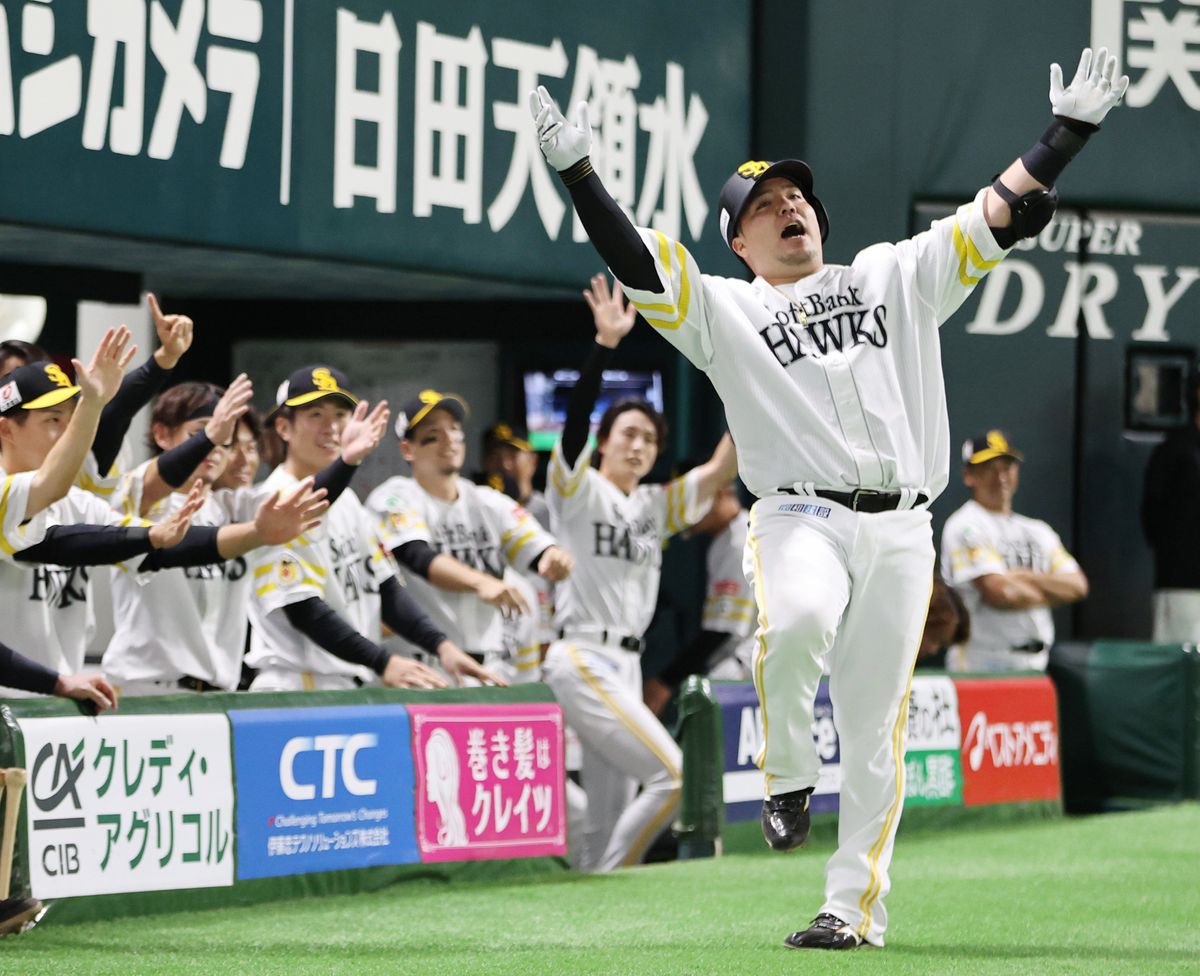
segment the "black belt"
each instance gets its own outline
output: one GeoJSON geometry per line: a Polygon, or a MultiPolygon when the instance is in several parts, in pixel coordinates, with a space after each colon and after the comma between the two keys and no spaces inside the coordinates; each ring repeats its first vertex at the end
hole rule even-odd
{"type": "MultiPolygon", "coordinates": [[[[643,650],[644,643],[642,639],[628,635],[622,635],[618,632],[604,629],[590,633],[583,631],[574,631],[586,639],[597,639],[604,644],[608,644],[610,640],[617,641],[618,646],[623,649],[639,653],[643,650]]],[[[569,628],[558,631],[559,639],[566,639],[569,628]]]]}
{"type": "Polygon", "coordinates": [[[1013,646],[1010,649],[1015,652],[1035,654],[1044,651],[1048,646],[1045,642],[1038,640],[1032,640],[1021,645],[1013,646]]]}
{"type": "MultiPolygon", "coordinates": [[[[853,511],[873,514],[898,509],[903,497],[902,493],[859,488],[846,492],[821,489],[816,489],[811,493],[817,497],[833,501],[853,511]]],[[[912,508],[928,502],[928,497],[923,493],[918,493],[913,501],[912,508]]],[[[808,497],[791,487],[779,488],[779,493],[808,497]]]]}
{"type": "Polygon", "coordinates": [[[180,688],[196,692],[205,692],[222,691],[223,689],[202,679],[191,676],[184,676],[179,679],[177,684],[180,688]]]}

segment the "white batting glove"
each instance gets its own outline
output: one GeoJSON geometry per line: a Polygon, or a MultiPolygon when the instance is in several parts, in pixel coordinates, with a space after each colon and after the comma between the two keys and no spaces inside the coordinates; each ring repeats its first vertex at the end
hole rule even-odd
{"type": "Polygon", "coordinates": [[[1129,85],[1129,78],[1126,74],[1117,79],[1117,57],[1109,55],[1107,48],[1101,47],[1094,55],[1090,48],[1084,48],[1074,77],[1068,87],[1064,88],[1061,66],[1057,63],[1051,64],[1049,96],[1054,114],[1098,126],[1111,109],[1120,103],[1129,85]]]}
{"type": "Polygon", "coordinates": [[[546,162],[557,171],[562,172],[590,154],[592,136],[586,100],[576,104],[574,122],[569,123],[552,99],[544,86],[539,86],[535,91],[530,92],[529,105],[537,127],[539,145],[546,162]]]}

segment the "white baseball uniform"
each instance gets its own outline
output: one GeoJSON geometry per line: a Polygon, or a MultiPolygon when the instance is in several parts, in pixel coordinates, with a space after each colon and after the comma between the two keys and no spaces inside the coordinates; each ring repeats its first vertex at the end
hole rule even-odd
{"type": "Polygon", "coordinates": [[[99,525],[147,525],[145,521],[115,513],[103,499],[72,485],[65,497],[53,503],[21,529],[13,529],[8,521],[18,506],[23,512],[25,502],[19,492],[21,475],[4,478],[5,489],[10,493],[4,508],[4,541],[0,548],[6,558],[0,564],[0,618],[3,622],[4,641],[27,656],[60,673],[77,673],[83,666],[93,621],[88,582],[90,573],[135,573],[134,563],[94,568],[11,562],[12,550],[38,542],[45,529],[54,525],[94,524],[99,525]]]}
{"type": "MultiPolygon", "coordinates": [[[[368,668],[342,660],[315,644],[291,625],[282,608],[317,596],[359,633],[378,644],[381,639],[381,582],[394,575],[393,567],[382,546],[372,518],[352,489],[347,488],[325,513],[319,526],[283,545],[256,549],[248,557],[254,594],[251,603],[251,646],[246,661],[260,672],[251,686],[252,691],[335,689],[375,683],[378,677],[368,668]]],[[[293,490],[299,481],[280,466],[262,484],[264,492],[293,490]]]]}
{"type": "Polygon", "coordinates": [[[755,636],[757,616],[753,592],[743,571],[743,561],[749,523],[749,513],[743,509],[724,529],[712,538],[706,557],[706,594],[702,614],[702,630],[728,634],[726,642],[714,653],[717,663],[709,668],[709,676],[722,680],[749,680],[756,643],[755,636]]]}
{"type": "MultiPolygon", "coordinates": [[[[465,478],[458,478],[458,497],[449,503],[430,495],[413,479],[396,475],[382,483],[368,496],[367,507],[380,518],[380,534],[389,553],[409,542],[421,541],[473,568],[500,579],[510,573],[528,574],[531,561],[557,541],[517,503],[491,487],[477,485],[465,478]]],[[[436,587],[427,580],[400,567],[411,594],[449,639],[468,652],[483,654],[488,668],[510,662],[510,646],[506,643],[502,613],[470,592],[452,592],[436,587]]]]}
{"type": "Polygon", "coordinates": [[[946,581],[958,590],[971,616],[971,635],[965,646],[946,657],[950,670],[969,671],[1045,670],[1054,634],[1052,612],[1047,606],[1022,609],[1001,609],[988,606],[973,582],[983,576],[1022,568],[1041,573],[1080,572],[1079,565],[1062,544],[1061,539],[1047,523],[1013,513],[1008,515],[990,511],[971,499],[949,517],[942,534],[942,574],[946,581]]]}
{"type": "Polygon", "coordinates": [[[909,684],[928,605],[934,559],[929,512],[915,506],[919,493],[934,499],[948,482],[949,438],[938,329],[1004,254],[985,223],[983,189],[974,200],[908,241],[867,247],[848,265],[831,265],[785,286],[703,275],[685,247],[654,230],[638,230],[657,263],[661,291],[625,290],[645,319],[708,376],[723,401],[743,480],[759,499],[752,508],[745,567],[754,586],[759,618],[754,673],[766,735],[758,758],[771,796],[815,786],[819,762],[811,734],[812,706],[825,655],[830,657],[831,696],[841,740],[843,777],[838,849],[827,865],[824,911],[844,919],[864,940],[881,945],[887,921],[882,899],[889,889],[888,868],[904,795],[904,732],[909,684]],[[860,488],[900,493],[898,510],[867,515],[814,495],[816,490],[848,491],[860,488]]]}
{"type": "MultiPolygon", "coordinates": [[[[229,691],[237,690],[247,634],[251,581],[246,555],[205,566],[166,569],[152,574],[115,574],[112,583],[115,631],[102,659],[105,674],[123,695],[176,693],[180,678],[192,677],[229,691]]],[[[253,520],[263,492],[255,488],[210,491],[201,509],[192,516],[192,526],[219,527],[253,520]]],[[[141,509],[146,474],[150,461],[125,474],[112,498],[115,509],[132,516],[141,509]]],[[[172,492],[149,509],[148,520],[158,523],[172,514],[187,500],[185,492],[172,492]]]]}
{"type": "Polygon", "coordinates": [[[549,646],[543,673],[583,745],[582,782],[587,795],[587,824],[581,867],[602,871],[638,862],[658,834],[666,827],[678,803],[682,762],[678,745],[643,702],[639,640],[652,619],[658,593],[663,541],[702,518],[706,511],[698,504],[698,470],[664,485],[640,485],[628,496],[590,466],[591,449],[585,447],[572,468],[566,464],[558,444],[551,454],[548,495],[553,530],[577,561],[571,575],[556,588],[556,620],[564,636],[549,646]],[[633,791],[640,782],[643,791],[634,799],[633,791]]]}

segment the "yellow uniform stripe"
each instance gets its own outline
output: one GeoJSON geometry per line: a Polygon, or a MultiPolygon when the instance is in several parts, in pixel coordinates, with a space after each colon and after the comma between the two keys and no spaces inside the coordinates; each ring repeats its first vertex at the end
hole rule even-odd
{"type": "Polygon", "coordinates": [[[517,554],[535,537],[537,533],[536,529],[531,529],[515,540],[506,550],[506,556],[510,563],[515,561],[517,554]]]}
{"type": "Polygon", "coordinates": [[[266,575],[273,571],[276,565],[274,562],[269,564],[266,564],[255,569],[254,574],[256,578],[266,575]]]}
{"type": "Polygon", "coordinates": [[[681,775],[671,758],[662,753],[655,742],[648,737],[638,725],[623,712],[615,700],[603,688],[579,655],[575,645],[568,645],[568,656],[584,680],[600,699],[627,729],[659,760],[674,779],[679,779],[681,775]]]}
{"type": "Polygon", "coordinates": [[[5,477],[3,481],[3,489],[0,493],[0,547],[6,554],[10,555],[14,554],[15,550],[8,541],[3,532],[3,526],[6,518],[8,501],[13,478],[11,475],[5,477]]]}
{"type": "Polygon", "coordinates": [[[274,591],[277,587],[275,583],[272,582],[256,589],[256,596],[263,596],[270,592],[274,591]]]}
{"type": "MultiPolygon", "coordinates": [[[[912,651],[910,668],[905,691],[894,726],[892,740],[892,752],[896,784],[895,795],[886,815],[884,824],[879,836],[869,852],[870,876],[868,886],[861,897],[859,905],[863,918],[857,930],[859,937],[865,940],[870,928],[872,907],[881,890],[882,882],[878,869],[879,859],[903,804],[905,783],[905,774],[902,750],[909,709],[912,681],[919,650],[920,638],[918,634],[917,645],[912,651]]],[[[931,577],[930,589],[923,606],[928,606],[933,590],[933,581],[931,577]]]]}
{"type": "Polygon", "coordinates": [[[313,673],[309,671],[301,672],[302,688],[307,691],[316,690],[316,683],[313,673]]]}
{"type": "MultiPolygon", "coordinates": [[[[687,271],[687,258],[685,249],[681,243],[676,242],[675,250],[680,269],[680,283],[678,301],[673,305],[632,302],[640,312],[661,313],[676,316],[670,323],[645,316],[650,324],[656,328],[670,330],[677,329],[686,319],[690,304],[690,283],[687,271]]],[[[668,239],[661,232],[655,231],[659,244],[659,262],[666,274],[668,281],[672,278],[669,243],[668,239]]]]}
{"type": "Polygon", "coordinates": [[[622,865],[627,867],[638,864],[646,849],[652,841],[663,828],[666,822],[678,807],[679,801],[679,791],[674,791],[669,797],[661,810],[636,839],[622,865]]]}
{"type": "MultiPolygon", "coordinates": [[[[752,680],[759,700],[763,724],[763,743],[755,758],[756,765],[762,770],[765,762],[768,739],[769,724],[763,673],[765,657],[767,651],[765,634],[768,624],[765,608],[764,585],[759,543],[755,533],[757,517],[757,513],[752,507],[747,539],[752,554],[754,570],[754,589],[758,612],[758,629],[756,635],[758,646],[754,655],[752,670],[752,680]]],[[[766,774],[765,782],[766,796],[770,795],[771,774],[766,774]]]]}

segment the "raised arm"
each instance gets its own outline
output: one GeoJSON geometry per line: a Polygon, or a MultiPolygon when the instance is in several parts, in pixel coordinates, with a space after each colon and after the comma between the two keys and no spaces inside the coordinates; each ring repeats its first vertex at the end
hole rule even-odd
{"type": "Polygon", "coordinates": [[[654,292],[662,291],[654,259],[631,222],[605,188],[590,163],[591,131],[585,100],[576,105],[574,122],[568,122],[542,85],[530,93],[530,107],[537,129],[539,145],[547,163],[555,169],[567,188],[580,219],[598,253],[616,277],[631,287],[654,292]]]}
{"type": "Polygon", "coordinates": [[[350,484],[352,479],[364,460],[378,445],[387,429],[390,413],[387,400],[380,400],[368,414],[369,404],[364,400],[358,402],[341,435],[342,450],[340,457],[315,475],[314,488],[327,490],[328,502],[332,505],[350,484]]]}
{"type": "Polygon", "coordinates": [[[140,367],[126,375],[117,393],[103,411],[92,451],[100,472],[105,475],[111,467],[120,449],[122,441],[135,414],[152,400],[162,387],[182,356],[191,346],[193,334],[193,323],[189,317],[177,314],[163,315],[156,298],[152,293],[146,297],[160,345],[153,355],[140,367]]]}
{"type": "Polygon", "coordinates": [[[106,331],[89,365],[85,367],[79,360],[73,359],[77,384],[80,388],[79,400],[63,434],[51,448],[32,480],[24,517],[31,518],[54,502],[64,497],[78,476],[93,443],[103,407],[115,394],[126,366],[136,350],[136,346],[127,348],[131,332],[124,326],[106,331]]]}
{"type": "Polygon", "coordinates": [[[1001,246],[1010,247],[1019,239],[1035,236],[1052,218],[1058,199],[1051,189],[1065,167],[1080,151],[1111,109],[1119,104],[1129,84],[1128,76],[1117,77],[1117,59],[1103,47],[1094,53],[1087,47],[1083,52],[1076,72],[1069,86],[1064,87],[1061,68],[1057,63],[1051,65],[1049,95],[1054,118],[1037,143],[1009,166],[992,185],[986,196],[984,206],[988,226],[1003,233],[995,236],[1001,246]]]}
{"type": "Polygon", "coordinates": [[[709,508],[717,493],[737,476],[738,468],[736,450],[731,436],[727,431],[718,443],[710,459],[696,468],[699,478],[697,485],[698,504],[705,509],[709,508]]]}

